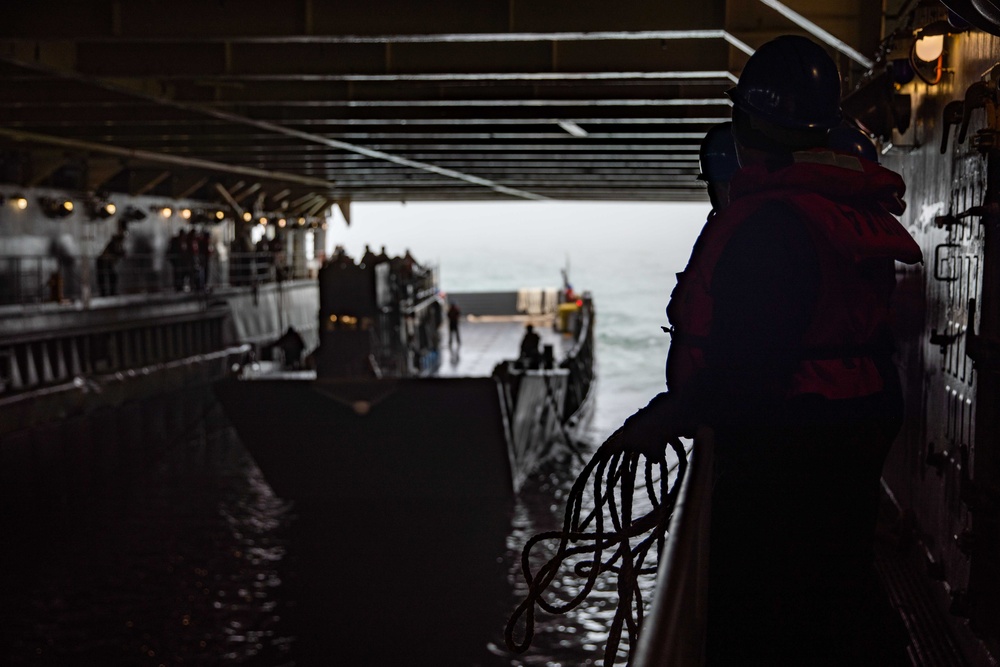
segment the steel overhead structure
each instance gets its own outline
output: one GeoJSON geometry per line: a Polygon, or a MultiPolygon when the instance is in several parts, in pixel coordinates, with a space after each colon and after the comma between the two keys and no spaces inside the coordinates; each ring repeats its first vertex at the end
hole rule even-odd
{"type": "Polygon", "coordinates": [[[753,48],[779,33],[805,34],[826,44],[847,76],[859,73],[876,49],[880,11],[859,0],[831,3],[814,0],[712,0],[696,3],[584,0],[401,1],[246,0],[242,2],[37,0],[7,9],[0,32],[0,182],[132,192],[156,180],[155,193],[227,203],[221,194],[237,191],[248,178],[259,185],[258,200],[271,207],[295,201],[544,200],[677,201],[704,200],[703,186],[696,181],[698,140],[709,127],[728,118],[730,110],[724,91],[733,85],[753,48]]]}

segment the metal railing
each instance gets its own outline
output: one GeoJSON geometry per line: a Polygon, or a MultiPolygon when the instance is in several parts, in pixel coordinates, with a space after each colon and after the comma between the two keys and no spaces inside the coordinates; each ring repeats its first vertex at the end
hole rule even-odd
{"type": "Polygon", "coordinates": [[[198,292],[218,287],[250,286],[283,280],[315,278],[318,267],[316,263],[291,263],[283,253],[249,253],[226,253],[223,259],[212,254],[207,261],[168,254],[130,254],[114,263],[108,263],[93,257],[58,257],[50,255],[0,255],[0,305],[25,304],[80,300],[87,286],[92,297],[172,292],[198,292]]]}
{"type": "Polygon", "coordinates": [[[712,430],[703,427],[697,432],[686,472],[674,509],[664,553],[660,560],[656,583],[656,590],[649,615],[645,618],[632,663],[635,667],[700,667],[704,661],[707,602],[709,535],[711,516],[711,494],[714,475],[714,440],[712,430]]]}
{"type": "Polygon", "coordinates": [[[568,369],[570,373],[564,407],[564,416],[568,417],[576,412],[587,399],[595,376],[594,369],[594,309],[592,300],[587,296],[579,312],[577,320],[574,345],[559,366],[568,369]]]}

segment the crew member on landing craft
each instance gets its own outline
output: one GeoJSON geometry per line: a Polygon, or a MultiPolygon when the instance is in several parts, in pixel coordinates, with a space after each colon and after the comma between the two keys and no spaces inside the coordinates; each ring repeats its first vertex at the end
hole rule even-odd
{"type": "Polygon", "coordinates": [[[447,316],[449,327],[449,350],[454,345],[460,346],[461,342],[459,328],[459,323],[461,316],[461,310],[453,300],[449,305],[447,312],[447,316]]]}
{"type": "Polygon", "coordinates": [[[534,329],[533,325],[529,323],[525,328],[525,332],[520,344],[519,359],[527,368],[537,368],[541,356],[540,345],[541,340],[539,335],[534,329]]]}
{"type": "Polygon", "coordinates": [[[662,460],[667,436],[692,435],[700,424],[715,430],[717,480],[712,488],[707,649],[708,665],[892,665],[899,654],[889,641],[873,567],[873,538],[882,463],[901,422],[902,401],[888,320],[895,261],[919,263],[921,250],[893,215],[901,213],[904,184],[900,176],[869,161],[832,153],[825,148],[828,130],[840,124],[840,79],[835,64],[821,47],[802,37],[782,36],[764,45],[750,58],[733,92],[733,134],[742,169],[732,177],[729,206],[708,220],[667,307],[673,337],[667,364],[667,389],[625,422],[621,435],[628,449],[662,460]]]}

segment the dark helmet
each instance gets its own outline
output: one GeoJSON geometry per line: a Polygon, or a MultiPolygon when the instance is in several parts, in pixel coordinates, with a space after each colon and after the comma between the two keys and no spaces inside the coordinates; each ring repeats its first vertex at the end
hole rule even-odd
{"type": "Polygon", "coordinates": [[[879,156],[874,144],[867,134],[850,125],[842,125],[830,130],[827,136],[827,147],[833,150],[863,158],[875,163],[879,163],[879,156]]]}
{"type": "Polygon", "coordinates": [[[732,130],[732,122],[724,122],[709,129],[702,141],[700,146],[699,159],[701,172],[697,179],[709,182],[727,182],[731,180],[732,176],[740,167],[737,156],[732,130]]]}
{"type": "Polygon", "coordinates": [[[808,129],[830,129],[840,122],[841,79],[836,64],[823,48],[805,37],[784,34],[764,44],[750,57],[735,88],[728,92],[736,107],[753,117],[760,118],[778,127],[801,130],[808,129]]]}

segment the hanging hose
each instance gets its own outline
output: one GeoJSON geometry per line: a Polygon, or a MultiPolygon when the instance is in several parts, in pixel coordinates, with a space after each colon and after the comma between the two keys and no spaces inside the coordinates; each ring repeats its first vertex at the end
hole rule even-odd
{"type": "Polygon", "coordinates": [[[636,646],[643,617],[643,603],[639,582],[639,576],[656,573],[656,564],[644,566],[645,559],[655,542],[658,553],[662,551],[673,508],[687,464],[686,454],[680,441],[674,437],[668,440],[678,459],[674,485],[669,484],[670,469],[665,460],[659,463],[658,491],[653,477],[653,464],[647,458],[644,469],[644,488],[652,509],[644,515],[633,519],[633,495],[640,454],[623,451],[620,428],[604,442],[577,478],[568,497],[562,530],[539,533],[526,542],[522,552],[522,572],[529,589],[526,598],[516,607],[505,628],[505,640],[509,649],[518,653],[526,651],[533,639],[535,606],[552,614],[563,614],[580,605],[593,590],[601,573],[609,572],[617,576],[616,586],[619,600],[605,649],[604,665],[612,665],[625,630],[630,648],[636,646]],[[562,604],[547,601],[543,595],[569,558],[576,560],[573,570],[576,575],[586,578],[582,589],[570,600],[562,604]],[[532,549],[541,542],[557,540],[556,553],[533,574],[530,559],[532,549]],[[592,511],[581,520],[585,492],[592,479],[594,506],[592,511]],[[524,639],[519,642],[514,639],[514,631],[524,617],[524,639]],[[605,513],[611,523],[611,530],[606,530],[605,513]]]}

